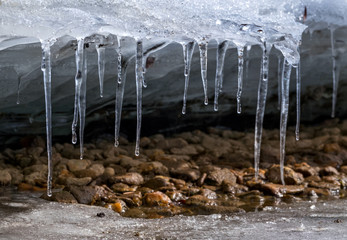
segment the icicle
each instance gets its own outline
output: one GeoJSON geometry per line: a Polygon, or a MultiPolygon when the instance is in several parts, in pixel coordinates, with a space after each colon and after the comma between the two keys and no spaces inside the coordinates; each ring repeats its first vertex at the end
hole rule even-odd
{"type": "Polygon", "coordinates": [[[251,51],[252,45],[247,45],[246,50],[246,65],[245,63],[246,71],[245,78],[248,79],[249,63],[249,52],[251,51]]]}
{"type": "Polygon", "coordinates": [[[118,74],[118,79],[116,85],[116,90],[115,109],[115,147],[118,147],[119,145],[119,135],[121,118],[122,106],[123,103],[124,89],[126,81],[126,75],[127,65],[126,63],[122,66],[121,64],[121,75],[118,74]],[[121,83],[119,83],[119,78],[122,78],[121,83]]]}
{"type": "Polygon", "coordinates": [[[272,45],[268,45],[264,41],[263,52],[262,61],[259,84],[258,87],[257,108],[256,113],[255,131],[254,154],[254,158],[255,178],[258,179],[259,169],[260,155],[262,135],[263,125],[263,121],[265,109],[267,92],[268,86],[268,80],[269,58],[269,53],[271,49],[272,45]]]}
{"type": "MultiPolygon", "coordinates": [[[[143,44],[142,40],[138,40],[137,42],[136,55],[136,60],[137,60],[139,65],[138,67],[141,71],[138,72],[139,76],[138,76],[142,83],[141,84],[144,88],[148,87],[144,77],[144,70],[143,65],[146,64],[142,61],[144,61],[143,48],[143,44]]],[[[137,75],[137,72],[136,73],[137,75]]]]}
{"type": "Polygon", "coordinates": [[[103,84],[104,80],[105,64],[105,48],[100,45],[96,45],[96,47],[98,58],[98,73],[99,77],[100,91],[100,97],[103,98],[103,84]]]}
{"type": "Polygon", "coordinates": [[[204,104],[207,105],[208,105],[207,86],[207,56],[208,52],[207,48],[208,42],[206,41],[204,41],[199,43],[200,58],[201,70],[201,74],[203,86],[204,92],[204,104]]]}
{"type": "Polygon", "coordinates": [[[243,56],[244,46],[239,46],[237,47],[238,57],[238,82],[237,99],[237,113],[240,114],[241,112],[241,99],[243,83],[243,68],[244,60],[243,56]]]}
{"type": "Polygon", "coordinates": [[[21,77],[18,77],[18,81],[17,92],[17,99],[16,104],[20,104],[20,91],[21,81],[21,77]]]}
{"type": "MultiPolygon", "coordinates": [[[[296,70],[296,128],[295,132],[296,140],[298,141],[300,138],[300,124],[301,106],[301,65],[299,60],[296,70]]],[[[300,53],[300,50],[299,51],[300,53]]]]}
{"type": "Polygon", "coordinates": [[[281,93],[281,108],[280,129],[280,175],[282,184],[285,185],[284,178],[284,168],[285,152],[286,132],[288,116],[289,98],[289,94],[290,76],[292,67],[288,62],[287,60],[284,60],[283,65],[282,72],[281,93]]]}
{"type": "Polygon", "coordinates": [[[118,84],[121,84],[122,80],[122,61],[121,44],[121,37],[117,37],[118,44],[117,55],[118,55],[117,58],[117,72],[118,78],[117,80],[118,84]]]}
{"type": "Polygon", "coordinates": [[[79,106],[80,128],[79,126],[80,148],[80,159],[83,159],[83,155],[84,151],[83,147],[84,141],[84,134],[85,122],[86,102],[86,91],[87,71],[87,58],[86,53],[84,48],[83,50],[83,57],[82,62],[83,60],[82,77],[82,81],[80,87],[80,91],[79,106]]]}
{"type": "Polygon", "coordinates": [[[182,44],[184,57],[184,63],[185,67],[184,71],[185,81],[184,90],[183,101],[182,114],[186,114],[186,108],[187,94],[189,82],[189,78],[191,66],[191,62],[192,56],[194,51],[195,43],[193,40],[192,42],[190,42],[182,44]]]}
{"type": "Polygon", "coordinates": [[[78,121],[79,113],[79,103],[81,86],[83,70],[83,65],[84,45],[84,39],[80,39],[78,40],[77,49],[75,54],[76,62],[76,67],[75,86],[75,90],[74,109],[74,113],[72,125],[72,143],[75,144],[77,143],[77,138],[76,129],[78,121]]]}
{"type": "Polygon", "coordinates": [[[229,45],[229,43],[228,41],[224,41],[218,44],[216,62],[216,69],[215,86],[215,90],[214,107],[214,111],[218,111],[218,99],[220,91],[222,79],[223,79],[223,73],[224,63],[226,51],[229,45]]]}
{"type": "Polygon", "coordinates": [[[42,51],[42,62],[41,69],[43,73],[44,88],[45,96],[46,125],[47,145],[48,168],[47,187],[47,194],[50,198],[52,195],[52,176],[53,172],[52,155],[52,121],[51,98],[51,56],[50,47],[51,43],[48,41],[44,41],[41,43],[42,51]]]}
{"type": "Polygon", "coordinates": [[[282,60],[281,56],[278,56],[278,71],[277,69],[278,77],[278,105],[277,107],[279,111],[281,108],[281,89],[282,73],[281,69],[282,65],[282,60]]]}
{"type": "Polygon", "coordinates": [[[331,47],[332,51],[333,67],[333,85],[332,104],[332,110],[331,117],[333,118],[335,117],[336,109],[337,95],[339,79],[339,71],[340,65],[338,61],[337,60],[337,54],[335,50],[334,41],[334,29],[330,29],[331,33],[331,47]]]}
{"type": "Polygon", "coordinates": [[[136,138],[135,155],[139,157],[140,141],[141,122],[142,120],[142,86],[143,80],[142,76],[143,72],[142,62],[143,54],[142,42],[143,41],[139,40],[136,45],[136,62],[135,66],[136,82],[137,105],[137,121],[136,138]]]}

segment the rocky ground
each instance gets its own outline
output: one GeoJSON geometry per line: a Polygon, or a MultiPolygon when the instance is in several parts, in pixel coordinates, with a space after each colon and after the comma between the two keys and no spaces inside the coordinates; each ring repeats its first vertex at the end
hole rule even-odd
{"type": "MultiPolygon", "coordinates": [[[[91,143],[85,144],[84,160],[79,159],[79,148],[68,143],[55,143],[53,149],[54,173],[54,192],[52,197],[46,197],[47,160],[44,139],[40,137],[33,138],[28,147],[15,150],[6,149],[0,153],[0,185],[16,185],[20,191],[44,191],[42,198],[52,201],[102,206],[111,209],[125,217],[160,218],[178,215],[229,213],[257,210],[284,202],[290,203],[321,198],[344,198],[347,181],[347,122],[336,119],[325,122],[318,126],[302,126],[301,141],[295,141],[294,129],[288,128],[286,151],[286,161],[284,170],[286,186],[280,184],[279,153],[279,130],[265,130],[263,136],[259,179],[255,181],[253,165],[253,150],[254,134],[250,132],[240,132],[212,128],[206,133],[199,131],[186,132],[167,138],[159,134],[141,139],[141,153],[139,157],[134,157],[134,145],[123,138],[118,148],[114,147],[113,142],[101,137],[91,143]]],[[[99,218],[105,215],[100,212],[99,218]]]]}

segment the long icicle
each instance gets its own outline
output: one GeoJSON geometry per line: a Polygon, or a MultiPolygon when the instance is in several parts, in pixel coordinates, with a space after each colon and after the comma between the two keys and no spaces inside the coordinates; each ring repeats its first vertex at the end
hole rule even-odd
{"type": "MultiPolygon", "coordinates": [[[[118,77],[116,85],[116,90],[115,109],[115,147],[119,147],[119,136],[121,119],[122,105],[123,103],[124,89],[126,81],[126,75],[127,65],[124,61],[123,67],[121,64],[120,68],[122,72],[118,73],[118,77]],[[121,81],[119,81],[119,78],[121,78],[121,81]]],[[[122,64],[122,63],[123,62],[119,63],[122,64]]]]}
{"type": "Polygon", "coordinates": [[[82,80],[81,84],[80,89],[79,110],[80,122],[79,132],[80,136],[80,159],[83,159],[84,147],[83,149],[84,139],[85,117],[86,107],[86,94],[87,68],[87,55],[84,46],[83,51],[83,57],[82,80]]]}
{"type": "Polygon", "coordinates": [[[336,109],[337,95],[339,79],[339,70],[340,66],[339,65],[339,61],[337,61],[337,54],[335,50],[334,39],[334,29],[332,28],[330,29],[331,35],[331,45],[333,64],[333,71],[332,69],[333,75],[333,85],[332,104],[332,108],[331,117],[334,118],[336,113],[336,109]]]}
{"type": "Polygon", "coordinates": [[[17,89],[17,99],[16,104],[20,104],[20,92],[21,80],[21,76],[18,77],[18,80],[17,84],[18,82],[17,89]]]}
{"type": "Polygon", "coordinates": [[[284,60],[283,65],[282,72],[281,93],[281,107],[280,128],[280,175],[282,184],[285,185],[284,178],[284,167],[285,153],[286,133],[288,116],[289,98],[289,94],[290,76],[292,67],[291,64],[289,64],[287,60],[284,60]]]}
{"type": "Polygon", "coordinates": [[[187,93],[188,89],[190,72],[191,66],[191,62],[192,56],[194,51],[195,43],[193,40],[192,42],[190,42],[182,44],[184,57],[184,63],[185,67],[184,69],[185,83],[184,88],[183,101],[182,114],[186,114],[186,109],[187,93]]]}
{"type": "Polygon", "coordinates": [[[218,111],[218,99],[220,91],[222,79],[223,79],[223,73],[224,63],[226,51],[229,45],[229,42],[227,41],[222,41],[222,42],[218,44],[216,62],[216,67],[215,86],[214,106],[214,111],[218,111]]]}
{"type": "Polygon", "coordinates": [[[77,143],[77,135],[76,130],[78,121],[79,113],[79,106],[78,108],[79,102],[80,94],[82,78],[83,66],[84,43],[84,39],[79,39],[77,45],[77,49],[75,54],[76,64],[75,88],[74,113],[72,125],[72,143],[75,144],[77,143]]]}
{"type": "Polygon", "coordinates": [[[241,99],[243,84],[243,68],[244,60],[243,56],[244,46],[239,46],[237,47],[238,57],[238,82],[237,99],[237,113],[240,114],[241,114],[241,99]]]}
{"type": "Polygon", "coordinates": [[[47,196],[52,197],[52,176],[53,172],[52,153],[52,117],[51,94],[51,56],[50,47],[51,43],[48,41],[44,41],[41,43],[42,51],[42,62],[41,69],[43,73],[44,88],[45,96],[45,101],[46,121],[46,125],[47,147],[48,167],[47,186],[47,196]]]}
{"type": "Polygon", "coordinates": [[[143,77],[142,79],[143,71],[142,59],[143,57],[143,50],[142,41],[138,40],[136,44],[136,62],[135,66],[136,82],[137,105],[137,121],[136,138],[135,155],[139,157],[140,143],[140,134],[141,130],[142,114],[142,89],[143,77]]]}
{"type": "Polygon", "coordinates": [[[146,63],[146,60],[143,53],[143,40],[138,40],[137,42],[136,59],[138,59],[139,63],[142,66],[139,66],[141,70],[141,72],[139,72],[139,76],[142,82],[141,85],[145,88],[147,87],[147,83],[145,78],[144,75],[145,72],[144,67],[146,63]]]}
{"type": "Polygon", "coordinates": [[[255,131],[254,154],[255,179],[258,179],[259,169],[260,156],[263,125],[263,121],[265,109],[266,101],[268,86],[268,80],[269,58],[269,52],[272,46],[267,46],[266,42],[264,42],[262,60],[260,76],[261,75],[259,82],[258,88],[257,107],[256,114],[255,131]]]}
{"type": "Polygon", "coordinates": [[[98,58],[98,73],[99,77],[100,93],[100,97],[103,98],[103,84],[104,80],[105,64],[105,47],[101,46],[101,43],[100,45],[96,45],[96,47],[98,58]]]}
{"type": "Polygon", "coordinates": [[[281,108],[281,89],[282,73],[282,57],[280,56],[278,56],[278,67],[277,71],[278,77],[278,102],[277,109],[280,110],[281,108]]]}
{"type": "Polygon", "coordinates": [[[208,105],[207,85],[207,59],[208,50],[207,45],[208,47],[208,43],[207,41],[203,41],[199,43],[200,58],[201,70],[201,74],[203,86],[204,92],[204,104],[207,105],[208,105]]]}
{"type": "Polygon", "coordinates": [[[118,84],[121,84],[122,80],[122,61],[121,44],[121,37],[117,37],[118,46],[117,53],[117,80],[118,84]]]}
{"type": "MultiPolygon", "coordinates": [[[[296,140],[297,142],[300,138],[300,128],[301,104],[301,64],[299,60],[296,70],[296,125],[295,134],[296,140]]],[[[300,50],[299,51],[300,53],[300,50]]]]}

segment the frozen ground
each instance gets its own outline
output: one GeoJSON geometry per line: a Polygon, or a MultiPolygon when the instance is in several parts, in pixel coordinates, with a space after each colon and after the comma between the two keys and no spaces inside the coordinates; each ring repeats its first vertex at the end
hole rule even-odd
{"type": "Polygon", "coordinates": [[[265,211],[257,212],[251,212],[244,214],[199,216],[189,217],[183,216],[161,219],[139,219],[123,218],[116,213],[105,208],[71,204],[62,204],[54,202],[49,202],[39,199],[37,194],[24,193],[6,194],[2,193],[0,197],[0,239],[273,239],[347,239],[347,199],[334,200],[326,202],[304,202],[293,205],[281,205],[275,208],[269,208],[265,211]],[[105,212],[105,217],[101,218],[96,216],[100,212],[105,212]]]}

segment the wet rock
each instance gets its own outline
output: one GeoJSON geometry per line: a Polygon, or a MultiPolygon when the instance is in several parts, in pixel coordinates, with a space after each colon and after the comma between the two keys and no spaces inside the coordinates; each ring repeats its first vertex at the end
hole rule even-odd
{"type": "Polygon", "coordinates": [[[173,186],[174,185],[170,182],[170,178],[161,176],[157,176],[147,181],[143,184],[143,187],[147,187],[152,189],[157,190],[163,187],[173,186]]]}
{"type": "Polygon", "coordinates": [[[113,168],[115,173],[115,175],[122,175],[126,173],[126,169],[118,165],[112,164],[108,166],[112,168],[113,168]]]}
{"type": "Polygon", "coordinates": [[[21,171],[15,168],[12,168],[8,169],[9,174],[10,172],[11,178],[11,183],[12,185],[16,185],[20,184],[23,180],[24,176],[21,172],[21,171]]]}
{"type": "Polygon", "coordinates": [[[217,199],[217,195],[216,192],[213,191],[209,189],[201,189],[200,194],[205,197],[209,199],[213,199],[211,200],[217,199]]]}
{"type": "Polygon", "coordinates": [[[218,158],[224,154],[227,154],[229,150],[231,147],[230,143],[222,139],[218,138],[214,138],[207,135],[205,135],[202,140],[202,146],[209,152],[214,156],[218,158]]]}
{"type": "Polygon", "coordinates": [[[162,164],[163,163],[156,161],[152,161],[154,162],[148,162],[142,163],[136,167],[136,171],[143,174],[148,174],[152,173],[158,175],[162,175],[167,176],[169,172],[167,167],[162,164]]]}
{"type": "Polygon", "coordinates": [[[44,182],[46,182],[47,174],[47,172],[34,172],[28,175],[24,176],[24,181],[29,184],[34,185],[39,181],[44,182]]]}
{"type": "Polygon", "coordinates": [[[307,163],[303,162],[304,163],[295,164],[294,166],[294,170],[299,173],[303,174],[303,175],[305,178],[310,176],[314,176],[318,175],[318,172],[313,168],[309,165],[307,163]]]}
{"type": "Polygon", "coordinates": [[[172,202],[171,201],[169,197],[163,193],[158,191],[157,192],[147,193],[144,196],[144,201],[147,206],[165,206],[172,202]]]}
{"type": "Polygon", "coordinates": [[[304,196],[308,196],[313,198],[317,198],[319,196],[330,196],[333,194],[328,190],[330,189],[316,188],[305,188],[304,192],[304,196]]]}
{"type": "Polygon", "coordinates": [[[137,218],[146,218],[147,216],[141,209],[135,208],[130,208],[132,209],[128,209],[123,215],[124,217],[137,218]]]}
{"type": "Polygon", "coordinates": [[[324,182],[320,181],[322,182],[316,182],[312,181],[308,183],[309,187],[317,188],[321,188],[328,189],[334,191],[336,191],[340,189],[340,187],[341,186],[330,183],[324,182]]]}
{"type": "Polygon", "coordinates": [[[132,157],[124,156],[123,155],[118,157],[120,157],[120,165],[125,168],[128,169],[132,167],[135,167],[141,164],[143,162],[138,160],[137,160],[130,158],[132,157]]]}
{"type": "Polygon", "coordinates": [[[110,182],[116,183],[121,182],[119,183],[124,183],[130,185],[139,185],[143,184],[144,180],[141,174],[135,172],[132,172],[121,175],[115,176],[114,176],[110,178],[110,182]]]}
{"type": "Polygon", "coordinates": [[[195,195],[190,197],[185,201],[186,205],[191,206],[196,206],[201,207],[209,205],[217,205],[215,201],[207,198],[207,197],[200,195],[195,195]]]}
{"type": "Polygon", "coordinates": [[[46,192],[42,196],[41,194],[41,198],[50,201],[54,201],[62,203],[78,203],[74,196],[69,192],[65,191],[60,191],[62,192],[53,192],[51,197],[48,197],[46,192]]]}
{"type": "Polygon", "coordinates": [[[67,188],[65,188],[66,190],[67,191],[71,193],[79,203],[83,204],[87,204],[89,205],[93,203],[96,199],[102,197],[107,196],[107,192],[103,187],[97,186],[74,186],[72,185],[67,188]]]}
{"type": "Polygon", "coordinates": [[[216,185],[220,186],[222,183],[226,183],[235,184],[236,182],[236,178],[234,174],[228,169],[224,168],[225,169],[216,170],[209,173],[205,181],[207,181],[205,182],[212,185],[216,185]]]}
{"type": "Polygon", "coordinates": [[[6,185],[10,185],[11,183],[12,178],[11,175],[8,170],[0,170],[0,185],[2,186],[6,185]]]}
{"type": "Polygon", "coordinates": [[[186,198],[182,193],[182,192],[175,190],[171,191],[167,191],[166,194],[171,200],[177,202],[182,200],[186,200],[186,198]]]}
{"type": "Polygon", "coordinates": [[[156,146],[159,149],[167,150],[171,148],[182,148],[187,146],[189,144],[184,139],[180,138],[171,138],[169,139],[165,139],[161,141],[158,142],[156,146]]]}
{"type": "Polygon", "coordinates": [[[187,181],[195,181],[199,179],[200,175],[200,171],[198,170],[187,167],[182,167],[176,169],[172,168],[170,171],[171,176],[178,178],[181,178],[187,181]]]}
{"type": "Polygon", "coordinates": [[[284,194],[298,194],[303,192],[305,188],[304,187],[303,185],[284,185],[268,183],[266,184],[261,185],[261,190],[267,193],[269,193],[277,197],[283,197],[284,194]]]}
{"type": "Polygon", "coordinates": [[[170,151],[172,154],[181,155],[197,155],[198,153],[198,152],[194,146],[192,145],[187,145],[187,146],[180,148],[171,148],[170,151]]]}
{"type": "Polygon", "coordinates": [[[85,169],[90,165],[90,161],[89,160],[81,159],[83,160],[79,159],[70,159],[69,161],[68,159],[67,165],[68,169],[72,172],[74,172],[85,169]]]}
{"type": "Polygon", "coordinates": [[[108,178],[115,175],[115,171],[114,168],[108,167],[106,167],[103,174],[106,178],[108,178]]]}
{"type": "Polygon", "coordinates": [[[346,174],[347,176],[347,165],[343,166],[341,166],[340,171],[342,173],[346,174]]]}
{"type": "Polygon", "coordinates": [[[235,194],[239,194],[245,192],[247,192],[249,190],[248,187],[243,185],[237,184],[223,183],[222,186],[222,191],[225,193],[235,194]]]}
{"type": "Polygon", "coordinates": [[[317,176],[310,176],[305,178],[305,182],[308,182],[313,181],[317,182],[321,181],[321,177],[317,176]]]}
{"type": "Polygon", "coordinates": [[[126,184],[122,183],[116,183],[112,185],[111,189],[115,192],[122,192],[120,193],[129,192],[133,192],[137,190],[137,186],[131,187],[126,184]]]}
{"type": "Polygon", "coordinates": [[[80,178],[91,177],[93,179],[95,179],[100,176],[104,173],[104,169],[103,165],[99,164],[93,164],[87,169],[83,169],[76,171],[73,172],[76,177],[80,178]]]}
{"type": "Polygon", "coordinates": [[[71,185],[84,186],[88,184],[92,181],[92,178],[90,177],[76,178],[70,177],[66,179],[66,185],[71,185]]]}
{"type": "Polygon", "coordinates": [[[340,150],[340,146],[336,143],[326,143],[325,145],[324,143],[323,151],[326,153],[338,153],[340,150]]]}
{"type": "Polygon", "coordinates": [[[119,213],[124,213],[128,208],[125,202],[119,199],[118,198],[115,202],[111,203],[107,203],[105,206],[106,208],[111,209],[116,212],[119,213]]]}
{"type": "Polygon", "coordinates": [[[39,164],[41,165],[33,165],[29,167],[24,168],[23,173],[24,175],[28,175],[35,172],[41,172],[45,174],[46,174],[48,170],[47,165],[39,164]]]}
{"type": "Polygon", "coordinates": [[[327,166],[323,168],[319,171],[319,174],[322,176],[339,175],[339,173],[336,168],[335,168],[331,166],[327,166]]]}
{"type": "MultiPolygon", "coordinates": [[[[284,167],[284,179],[285,183],[291,185],[300,184],[302,183],[304,179],[302,174],[300,173],[296,173],[295,171],[288,167],[284,167]]],[[[278,165],[274,165],[266,172],[266,176],[270,182],[271,181],[273,183],[281,183],[280,174],[280,166],[278,165]]]]}

